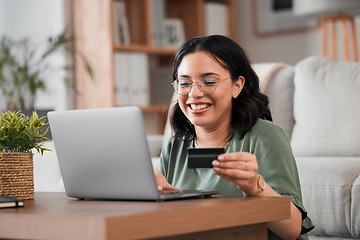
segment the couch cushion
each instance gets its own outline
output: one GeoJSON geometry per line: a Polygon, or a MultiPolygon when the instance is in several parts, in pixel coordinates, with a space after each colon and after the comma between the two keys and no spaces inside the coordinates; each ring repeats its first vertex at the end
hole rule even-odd
{"type": "Polygon", "coordinates": [[[360,201],[354,202],[351,195],[352,187],[354,182],[358,177],[360,173],[360,157],[296,157],[299,173],[304,205],[316,228],[309,234],[320,235],[326,235],[342,237],[352,237],[351,228],[357,223],[352,215],[351,209],[359,209],[360,201]]]}
{"type": "Polygon", "coordinates": [[[352,194],[351,213],[352,223],[351,230],[353,237],[360,238],[360,176],[358,176],[353,185],[352,190],[352,194]]]}
{"type": "Polygon", "coordinates": [[[294,113],[295,123],[292,134],[291,141],[293,148],[294,154],[298,156],[360,156],[360,126],[359,122],[360,116],[360,63],[352,63],[338,62],[317,57],[309,57],[299,62],[295,67],[294,86],[295,84],[294,99],[294,113]]]}
{"type": "Polygon", "coordinates": [[[273,75],[266,88],[265,93],[269,99],[269,105],[274,123],[282,128],[289,140],[290,138],[294,123],[293,108],[293,101],[294,85],[293,81],[294,73],[294,66],[287,66],[277,71],[274,75],[273,75]]]}

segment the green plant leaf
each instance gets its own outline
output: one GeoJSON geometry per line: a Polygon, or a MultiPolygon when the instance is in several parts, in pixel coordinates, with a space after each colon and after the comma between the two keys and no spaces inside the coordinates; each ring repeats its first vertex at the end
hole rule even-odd
{"type": "Polygon", "coordinates": [[[35,110],[30,117],[26,116],[20,111],[16,112],[12,111],[7,111],[7,112],[0,114],[0,152],[30,152],[33,148],[43,155],[44,151],[52,151],[44,147],[44,140],[51,141],[45,136],[49,128],[44,131],[40,129],[47,125],[46,120],[46,116],[39,118],[35,110]],[[37,141],[42,141],[38,144],[37,141]]]}

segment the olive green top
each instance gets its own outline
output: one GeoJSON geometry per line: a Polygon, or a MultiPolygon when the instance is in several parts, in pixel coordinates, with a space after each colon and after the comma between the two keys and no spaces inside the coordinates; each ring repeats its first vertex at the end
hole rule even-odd
{"type": "MultiPolygon", "coordinates": [[[[257,158],[259,168],[258,172],[273,189],[281,195],[290,197],[292,202],[300,209],[303,218],[302,225],[302,233],[310,231],[314,226],[309,218],[303,205],[300,185],[296,163],[288,140],[281,128],[266,120],[259,119],[250,132],[249,130],[242,139],[240,135],[238,128],[234,131],[233,135],[225,147],[225,152],[248,152],[254,154],[257,158]]],[[[235,184],[217,176],[211,168],[191,169],[186,168],[188,159],[187,149],[194,146],[193,140],[188,141],[173,137],[169,141],[163,150],[160,157],[160,170],[170,184],[181,189],[219,190],[221,195],[243,196],[243,192],[239,190],[235,184]]],[[[269,231],[269,239],[280,239],[275,235],[269,231]]],[[[307,239],[306,233],[297,239],[307,239]]]]}

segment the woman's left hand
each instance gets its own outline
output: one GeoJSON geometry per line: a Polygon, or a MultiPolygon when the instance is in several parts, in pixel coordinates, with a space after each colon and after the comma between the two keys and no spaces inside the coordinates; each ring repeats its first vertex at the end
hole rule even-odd
{"type": "Polygon", "coordinates": [[[257,160],[255,155],[247,152],[233,152],[219,155],[217,159],[212,162],[214,171],[217,175],[237,185],[239,189],[248,194],[253,192],[257,187],[257,175],[258,167],[257,160]]]}
{"type": "MultiPolygon", "coordinates": [[[[221,177],[237,185],[239,189],[249,196],[257,190],[257,177],[258,165],[256,156],[247,152],[233,152],[219,155],[217,160],[213,161],[214,172],[221,177]]],[[[289,219],[271,222],[268,223],[269,229],[283,239],[296,239],[299,235],[301,231],[301,222],[302,216],[300,210],[291,202],[291,218],[289,219]]],[[[267,186],[266,190],[262,192],[263,195],[280,197],[281,195],[275,191],[268,185],[267,186]]]]}

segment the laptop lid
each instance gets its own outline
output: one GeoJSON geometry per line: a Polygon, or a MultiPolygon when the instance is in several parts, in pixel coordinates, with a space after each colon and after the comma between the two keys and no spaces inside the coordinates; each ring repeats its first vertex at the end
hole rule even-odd
{"type": "Polygon", "coordinates": [[[201,191],[171,194],[159,194],[157,187],[151,159],[141,110],[137,107],[121,107],[115,108],[59,111],[48,112],[48,119],[64,183],[66,193],[69,197],[82,198],[113,199],[154,200],[160,200],[175,199],[179,197],[194,197],[198,195],[209,196],[217,193],[217,191],[201,191]]]}

